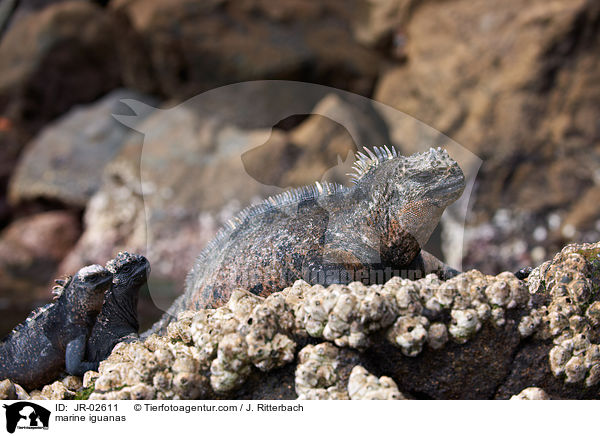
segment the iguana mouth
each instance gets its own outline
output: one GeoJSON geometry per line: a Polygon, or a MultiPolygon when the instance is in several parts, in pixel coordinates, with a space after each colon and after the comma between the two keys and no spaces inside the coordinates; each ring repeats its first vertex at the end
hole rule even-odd
{"type": "Polygon", "coordinates": [[[91,292],[95,294],[104,294],[110,287],[112,283],[113,278],[112,275],[107,275],[109,276],[103,277],[98,279],[98,281],[93,283],[91,287],[91,292]]]}
{"type": "Polygon", "coordinates": [[[112,275],[108,275],[108,276],[104,278],[98,282],[98,285],[102,285],[109,284],[112,282],[112,275]]]}
{"type": "Polygon", "coordinates": [[[143,265],[142,265],[135,269],[133,275],[137,276],[140,275],[140,276],[145,273],[146,277],[148,277],[149,276],[151,271],[150,265],[151,264],[147,263],[143,265]]]}
{"type": "Polygon", "coordinates": [[[443,200],[439,197],[447,194],[451,194],[457,192],[462,192],[464,188],[464,183],[463,180],[448,184],[439,185],[430,190],[428,194],[433,198],[437,198],[438,199],[436,203],[443,200]]]}

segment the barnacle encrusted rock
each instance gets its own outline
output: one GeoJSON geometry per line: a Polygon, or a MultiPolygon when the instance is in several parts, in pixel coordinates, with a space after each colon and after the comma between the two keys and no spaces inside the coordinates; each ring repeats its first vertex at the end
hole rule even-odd
{"type": "Polygon", "coordinates": [[[296,324],[298,329],[313,337],[320,337],[333,342],[339,346],[349,346],[354,348],[363,349],[369,347],[368,336],[373,332],[388,326],[393,323],[397,313],[394,297],[385,286],[374,285],[368,287],[356,282],[346,285],[332,285],[325,289],[321,284],[306,288],[307,284],[299,280],[293,287],[305,288],[303,301],[297,305],[296,316],[296,324]]]}
{"type": "Polygon", "coordinates": [[[369,373],[366,369],[359,365],[353,368],[348,381],[348,393],[351,400],[397,400],[406,399],[398,390],[396,383],[389,377],[383,376],[379,378],[369,373]]]}
{"type": "MultiPolygon", "coordinates": [[[[263,298],[242,290],[235,290],[227,304],[216,309],[183,312],[169,325],[166,336],[151,335],[145,341],[119,344],[100,366],[98,373],[89,372],[84,376],[83,387],[93,386],[91,397],[96,399],[259,398],[324,398],[382,397],[396,390],[420,398],[511,398],[528,387],[537,386],[553,398],[597,398],[600,385],[600,247],[600,243],[568,246],[552,260],[534,269],[530,278],[524,282],[507,272],[492,276],[470,270],[444,282],[432,274],[419,280],[393,278],[383,285],[364,285],[356,282],[348,285],[315,286],[299,281],[282,291],[263,298]]],[[[64,379],[61,385],[30,393],[32,398],[67,397],[77,390],[79,380],[64,379]]]]}
{"type": "Polygon", "coordinates": [[[530,290],[537,294],[543,284],[550,298],[547,304],[532,312],[530,316],[535,329],[530,328],[539,338],[552,339],[554,346],[549,353],[549,360],[552,373],[558,377],[564,376],[565,383],[578,383],[584,381],[587,388],[599,383],[596,366],[600,364],[600,342],[597,313],[600,301],[597,300],[599,293],[598,271],[600,249],[599,244],[585,244],[581,246],[571,245],[566,247],[550,262],[546,262],[535,270],[535,280],[530,281],[530,290]]]}
{"type": "Polygon", "coordinates": [[[82,381],[83,388],[87,389],[91,387],[95,382],[99,375],[99,373],[95,371],[87,371],[84,375],[82,381]]]}
{"type": "MultiPolygon", "coordinates": [[[[81,378],[73,376],[67,376],[61,380],[57,380],[51,384],[43,386],[42,390],[34,390],[28,393],[20,386],[16,384],[13,385],[16,395],[16,399],[25,400],[31,399],[34,400],[63,400],[75,398],[76,392],[82,388],[81,378]]],[[[4,398],[0,392],[0,399],[15,399],[13,398],[4,398]]],[[[4,385],[0,384],[0,388],[4,385]]]]}
{"type": "Polygon", "coordinates": [[[49,385],[44,386],[41,392],[41,397],[51,400],[58,400],[69,399],[74,398],[75,392],[68,389],[62,381],[57,381],[49,385]]]}
{"type": "MultiPolygon", "coordinates": [[[[151,336],[145,342],[129,343],[122,343],[117,345],[108,359],[101,363],[99,370],[99,375],[94,384],[95,392],[91,394],[90,399],[189,399],[201,397],[208,388],[208,379],[199,373],[200,365],[196,349],[183,343],[175,332],[173,336],[161,337],[151,336]]],[[[183,332],[188,321],[183,313],[180,325],[172,330],[179,333],[183,332]]]]}
{"type": "Polygon", "coordinates": [[[533,270],[527,282],[532,299],[537,303],[520,322],[519,331],[523,337],[531,337],[535,340],[527,343],[515,357],[515,369],[500,392],[511,390],[520,383],[519,378],[526,373],[532,383],[542,387],[553,396],[583,398],[598,398],[598,387],[600,383],[600,325],[599,321],[600,297],[600,243],[592,244],[572,244],[567,246],[550,261],[545,262],[533,270]],[[549,379],[547,372],[551,373],[553,377],[549,379]]]}
{"type": "Polygon", "coordinates": [[[440,349],[451,338],[457,343],[465,343],[482,328],[482,323],[490,319],[495,326],[502,326],[505,321],[505,309],[525,308],[529,301],[529,294],[525,285],[511,273],[505,272],[495,277],[484,275],[477,271],[468,271],[442,283],[436,275],[431,274],[422,279],[415,281],[394,277],[384,285],[365,286],[357,282],[346,285],[331,285],[326,289],[319,285],[306,289],[304,301],[296,313],[299,329],[303,326],[308,335],[326,339],[340,346],[348,346],[362,350],[369,347],[369,337],[373,332],[392,326],[387,331],[387,339],[400,349],[404,355],[414,357],[421,353],[423,346],[428,342],[433,349],[440,349]],[[425,314],[432,318],[439,317],[444,312],[451,318],[446,324],[438,322],[433,327],[425,314]],[[429,340],[431,326],[434,330],[429,340]]]}
{"type": "Polygon", "coordinates": [[[83,387],[82,378],[75,376],[71,375],[67,376],[61,381],[65,388],[72,392],[80,390],[83,387]]]}
{"type": "MultiPolygon", "coordinates": [[[[349,347],[364,353],[372,344],[372,340],[381,332],[389,343],[402,355],[412,358],[420,355],[426,346],[432,350],[441,350],[450,342],[457,345],[466,343],[481,330],[485,322],[492,319],[492,310],[522,304],[528,295],[523,283],[507,272],[493,278],[472,270],[443,283],[433,274],[416,281],[395,277],[383,285],[367,286],[357,282],[347,285],[311,286],[302,281],[265,299],[241,290],[234,291],[228,303],[220,308],[180,313],[177,321],[170,324],[165,337],[151,336],[145,342],[119,345],[108,360],[101,365],[92,398],[136,398],[152,396],[159,398],[194,398],[226,394],[240,389],[255,370],[268,372],[294,361],[297,341],[305,341],[309,338],[330,341],[338,347],[349,347]],[[144,390],[142,384],[153,388],[144,390]],[[136,394],[131,393],[136,385],[136,394]]],[[[313,386],[314,367],[318,361],[309,357],[312,346],[329,356],[336,348],[326,342],[318,345],[307,345],[299,355],[300,362],[295,371],[295,391],[303,398],[346,398],[349,394],[340,386],[348,381],[323,379],[313,386]]],[[[328,364],[319,361],[326,374],[335,374],[335,358],[328,364]]],[[[501,324],[497,322],[489,324],[495,329],[501,324]]]]}
{"type": "Polygon", "coordinates": [[[400,316],[388,331],[388,338],[393,344],[398,346],[404,355],[412,357],[418,355],[421,351],[424,343],[426,342],[428,335],[427,329],[429,325],[428,319],[423,316],[400,316]]]}
{"type": "Polygon", "coordinates": [[[428,344],[432,349],[437,350],[443,347],[448,340],[448,330],[445,324],[438,322],[432,324],[429,329],[428,334],[428,344]]]}
{"type": "Polygon", "coordinates": [[[212,397],[232,391],[242,386],[253,370],[268,371],[282,366],[294,360],[296,343],[290,338],[294,323],[289,306],[297,292],[291,291],[285,295],[275,294],[265,299],[241,290],[236,290],[227,304],[217,309],[209,309],[196,312],[188,311],[180,313],[177,320],[169,325],[167,335],[163,337],[152,335],[143,342],[119,344],[108,359],[101,364],[91,399],[125,398],[140,399],[188,399],[212,397]]]}

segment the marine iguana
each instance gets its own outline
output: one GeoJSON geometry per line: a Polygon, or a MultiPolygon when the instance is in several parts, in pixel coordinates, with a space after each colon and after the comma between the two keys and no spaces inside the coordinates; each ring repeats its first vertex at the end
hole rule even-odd
{"type": "Polygon", "coordinates": [[[137,314],[138,297],[140,288],[147,282],[147,278],[150,272],[150,265],[146,258],[141,255],[131,254],[127,252],[119,252],[117,257],[106,264],[106,268],[113,274],[112,285],[105,296],[101,312],[98,316],[89,338],[85,353],[85,360],[91,363],[89,370],[97,370],[99,362],[107,358],[116,344],[120,342],[129,342],[138,339],[139,326],[137,314]]]}
{"type": "MultiPolygon", "coordinates": [[[[387,270],[406,274],[412,272],[426,273],[435,272],[444,279],[459,273],[421,249],[435,228],[445,208],[459,198],[465,187],[464,175],[457,163],[441,148],[409,156],[400,156],[394,148],[376,147],[372,151],[365,148],[354,163],[353,185],[348,187],[336,184],[320,183],[286,192],[243,210],[223,228],[199,255],[187,277],[184,294],[175,301],[167,312],[142,338],[152,333],[164,333],[167,324],[182,310],[216,307],[226,302],[233,289],[242,287],[262,297],[291,285],[298,279],[325,285],[362,279],[387,270]]],[[[383,282],[383,274],[376,275],[374,282],[383,282]]]]}
{"type": "Polygon", "coordinates": [[[54,288],[55,301],[36,310],[22,323],[15,328],[0,344],[0,380],[8,378],[26,389],[34,389],[54,380],[64,371],[74,375],[81,375],[86,370],[87,362],[83,362],[80,350],[84,350],[93,325],[102,307],[105,293],[111,284],[112,276],[107,269],[99,265],[92,265],[80,269],[74,276],[62,281],[56,281],[62,285],[54,288]]]}

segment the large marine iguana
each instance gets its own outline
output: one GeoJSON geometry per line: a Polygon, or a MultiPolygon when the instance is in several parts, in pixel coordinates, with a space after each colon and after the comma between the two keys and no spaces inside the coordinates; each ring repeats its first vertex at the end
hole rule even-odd
{"type": "Polygon", "coordinates": [[[8,378],[26,389],[34,389],[54,380],[64,371],[74,375],[82,375],[88,367],[88,362],[82,361],[83,353],[79,350],[85,350],[87,340],[98,315],[101,310],[105,293],[111,284],[112,276],[107,269],[99,265],[91,265],[81,269],[72,277],[60,282],[62,286],[55,288],[56,300],[36,310],[21,324],[14,329],[0,344],[0,380],[8,378]]]}
{"type": "Polygon", "coordinates": [[[120,251],[117,256],[106,264],[106,268],[113,274],[112,286],[106,294],[100,315],[99,314],[92,330],[85,353],[85,360],[92,363],[89,369],[97,370],[99,362],[107,358],[116,344],[120,342],[129,342],[138,339],[139,327],[137,312],[138,297],[140,288],[146,284],[150,269],[149,263],[144,256],[120,251]]]}
{"type": "MultiPolygon", "coordinates": [[[[422,249],[435,228],[445,208],[459,198],[465,187],[464,175],[457,163],[441,148],[409,156],[400,156],[394,148],[377,147],[359,154],[354,166],[353,185],[348,187],[327,183],[300,188],[272,197],[260,204],[245,209],[227,224],[199,255],[187,278],[184,294],[176,300],[168,311],[143,337],[153,333],[163,333],[168,324],[182,310],[215,307],[224,303],[235,288],[245,288],[258,295],[265,296],[291,285],[298,279],[325,285],[362,279],[383,271],[437,273],[444,279],[458,273],[422,249]]],[[[386,279],[376,274],[375,283],[386,279]]]]}

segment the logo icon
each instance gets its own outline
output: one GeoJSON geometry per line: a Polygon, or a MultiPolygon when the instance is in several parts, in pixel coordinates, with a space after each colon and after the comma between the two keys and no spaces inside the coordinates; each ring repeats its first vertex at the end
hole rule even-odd
{"type": "Polygon", "coordinates": [[[51,412],[45,408],[37,404],[25,401],[21,401],[8,405],[4,405],[6,417],[6,428],[9,433],[14,433],[16,429],[48,429],[50,416],[51,412]]]}

